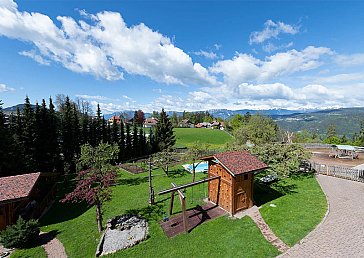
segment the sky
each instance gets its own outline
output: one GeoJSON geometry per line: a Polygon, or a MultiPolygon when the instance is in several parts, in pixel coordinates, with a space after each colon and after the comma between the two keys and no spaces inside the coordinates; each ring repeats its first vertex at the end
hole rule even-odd
{"type": "Polygon", "coordinates": [[[364,1],[204,1],[158,1],[86,0],[76,1],[26,0],[22,1],[0,0],[0,97],[5,107],[23,103],[27,94],[33,104],[62,93],[73,99],[79,98],[89,101],[94,107],[99,103],[104,114],[125,110],[143,109],[146,113],[163,108],[170,111],[190,111],[216,109],[275,109],[280,108],[298,110],[364,106],[364,1]]]}

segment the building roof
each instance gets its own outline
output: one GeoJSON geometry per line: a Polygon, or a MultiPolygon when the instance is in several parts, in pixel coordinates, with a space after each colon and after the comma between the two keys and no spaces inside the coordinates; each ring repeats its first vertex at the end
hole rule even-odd
{"type": "Polygon", "coordinates": [[[149,118],[145,119],[144,124],[148,124],[155,125],[158,123],[158,119],[151,117],[153,118],[149,118]]]}
{"type": "Polygon", "coordinates": [[[350,145],[333,145],[333,147],[335,147],[339,149],[340,150],[346,150],[355,151],[355,147],[350,145]]]}
{"type": "Polygon", "coordinates": [[[0,203],[13,200],[20,199],[28,197],[32,190],[40,175],[40,172],[36,172],[38,173],[33,173],[13,176],[5,177],[0,177],[0,203]]]}
{"type": "Polygon", "coordinates": [[[233,176],[246,173],[262,170],[268,168],[268,166],[257,158],[247,151],[243,150],[241,151],[232,151],[215,154],[216,155],[200,158],[203,160],[207,160],[216,159],[218,163],[219,163],[229,171],[233,176]]]}

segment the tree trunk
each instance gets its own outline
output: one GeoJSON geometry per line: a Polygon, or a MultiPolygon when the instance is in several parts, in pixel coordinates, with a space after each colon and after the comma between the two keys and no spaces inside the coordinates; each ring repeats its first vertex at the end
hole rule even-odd
{"type": "Polygon", "coordinates": [[[193,173],[192,182],[195,182],[195,167],[196,169],[195,164],[195,159],[193,159],[193,164],[192,165],[193,169],[193,173]]]}
{"type": "Polygon", "coordinates": [[[102,203],[98,202],[96,204],[96,218],[99,232],[103,231],[102,230],[102,219],[101,204],[102,203]]]}

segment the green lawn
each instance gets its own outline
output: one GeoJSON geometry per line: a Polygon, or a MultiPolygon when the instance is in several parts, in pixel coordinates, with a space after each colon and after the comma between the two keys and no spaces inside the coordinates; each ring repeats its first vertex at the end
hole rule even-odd
{"type": "MultiPolygon", "coordinates": [[[[264,204],[260,211],[265,221],[280,239],[290,246],[292,246],[302,239],[320,223],[324,216],[327,210],[327,202],[325,196],[320,187],[315,177],[311,176],[293,179],[287,179],[273,187],[269,191],[265,192],[265,195],[279,195],[279,193],[285,193],[285,195],[264,204]],[[270,204],[276,205],[276,207],[271,207],[270,204]]],[[[264,196],[264,191],[257,190],[254,195],[260,194],[264,196]]]]}
{"type": "MultiPolygon", "coordinates": [[[[158,223],[166,215],[169,203],[169,196],[156,196],[157,204],[152,207],[148,206],[148,178],[146,173],[135,175],[120,170],[118,184],[115,188],[114,186],[113,199],[106,205],[104,217],[105,221],[114,216],[127,213],[138,213],[148,219],[149,225],[149,236],[147,240],[129,249],[118,252],[107,257],[212,257],[230,257],[238,255],[240,257],[274,257],[280,253],[262,237],[259,230],[250,218],[235,220],[228,217],[221,217],[201,225],[188,234],[183,234],[170,239],[166,237],[158,223]]],[[[271,188],[256,186],[255,195],[258,202],[264,203],[261,212],[263,217],[277,235],[288,244],[292,245],[302,238],[320,222],[326,210],[326,199],[321,191],[315,178],[312,177],[289,179],[271,188]],[[272,202],[278,207],[269,207],[272,202]]],[[[43,231],[53,231],[64,245],[69,257],[93,257],[100,237],[95,221],[95,209],[81,204],[63,204],[56,202],[52,208],[41,221],[43,231]]],[[[172,173],[169,178],[160,170],[153,170],[155,192],[171,187],[171,182],[178,184],[186,183],[191,181],[191,175],[183,170],[180,166],[172,167],[172,173]]],[[[186,192],[188,208],[202,203],[202,199],[207,193],[207,184],[201,184],[188,189],[186,192]]],[[[71,189],[71,184],[60,186],[59,198],[71,189]]],[[[181,209],[178,197],[175,201],[174,213],[179,213],[181,209]]],[[[23,252],[21,257],[33,257],[29,253],[23,252]]],[[[197,179],[201,179],[207,175],[197,173],[197,179]]]]}
{"type": "Polygon", "coordinates": [[[36,247],[35,247],[27,249],[19,249],[12,253],[11,258],[46,258],[47,256],[45,251],[43,247],[39,246],[38,246],[36,247]]]}
{"type": "MultiPolygon", "coordinates": [[[[133,213],[138,212],[149,220],[149,239],[128,250],[118,252],[110,257],[205,257],[215,255],[222,257],[229,257],[238,253],[245,257],[275,257],[279,252],[265,240],[253,222],[248,218],[241,220],[233,220],[227,217],[222,217],[199,226],[189,234],[183,234],[170,239],[166,237],[158,223],[167,211],[169,196],[157,196],[158,203],[151,209],[148,205],[148,182],[146,173],[133,175],[123,171],[120,175],[119,184],[114,188],[113,199],[107,205],[105,211],[105,220],[114,216],[130,212],[133,213]]],[[[42,231],[53,231],[57,234],[57,238],[63,243],[69,257],[94,257],[99,238],[95,221],[95,212],[94,208],[89,209],[83,205],[77,204],[64,204],[56,203],[42,221],[42,231]]],[[[171,181],[180,184],[191,181],[191,174],[185,172],[178,166],[173,169],[174,174],[170,177],[165,176],[161,170],[154,170],[154,183],[156,192],[171,186],[171,181]]],[[[201,200],[207,193],[207,184],[202,184],[186,190],[188,207],[192,207],[202,202],[201,200]]],[[[175,204],[175,213],[180,212],[181,208],[177,197],[175,204]]],[[[205,175],[198,173],[197,178],[205,177],[205,175]]]]}
{"type": "Polygon", "coordinates": [[[174,130],[176,138],[176,147],[187,147],[193,145],[197,141],[211,145],[211,149],[216,149],[222,147],[233,138],[229,134],[224,131],[214,129],[198,128],[175,128],[174,130]]]}

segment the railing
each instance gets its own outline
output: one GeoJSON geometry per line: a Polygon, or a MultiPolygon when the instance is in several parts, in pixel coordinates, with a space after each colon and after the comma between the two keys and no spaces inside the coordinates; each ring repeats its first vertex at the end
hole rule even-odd
{"type": "Polygon", "coordinates": [[[315,163],[316,162],[311,162],[311,168],[317,172],[315,173],[331,176],[347,179],[360,182],[364,182],[364,170],[361,170],[344,167],[315,163]]]}
{"type": "Polygon", "coordinates": [[[332,144],[316,143],[297,143],[299,144],[305,148],[309,148],[307,149],[312,148],[310,149],[315,148],[331,148],[332,146],[332,144]]]}

